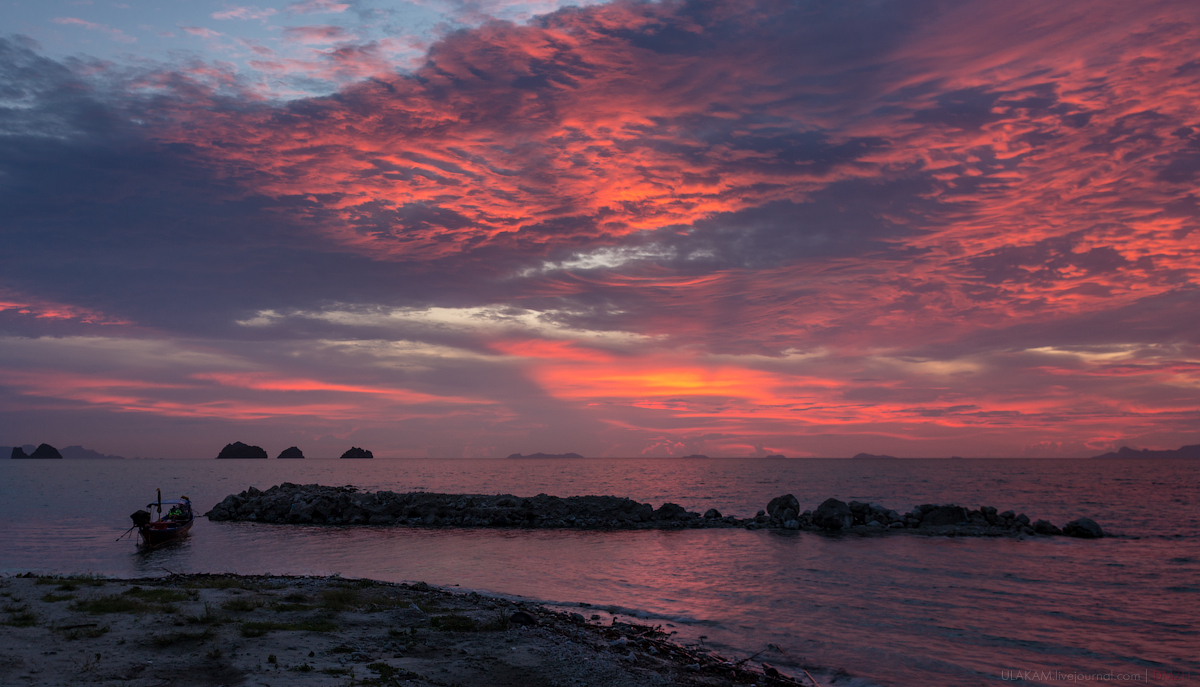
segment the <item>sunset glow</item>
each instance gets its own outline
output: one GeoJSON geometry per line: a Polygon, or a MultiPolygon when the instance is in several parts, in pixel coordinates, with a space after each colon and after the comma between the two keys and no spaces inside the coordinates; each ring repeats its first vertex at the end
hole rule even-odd
{"type": "Polygon", "coordinates": [[[500,456],[519,451],[578,452],[588,456],[721,455],[1083,456],[1127,446],[1165,448],[1200,442],[1200,118],[1200,9],[1192,2],[984,3],[616,2],[589,4],[486,2],[454,10],[411,7],[393,20],[357,4],[216,5],[151,30],[98,6],[27,10],[0,41],[0,63],[9,92],[0,101],[0,188],[5,246],[0,292],[0,402],[10,443],[88,444],[112,452],[206,457],[223,443],[369,445],[380,456],[500,456]],[[164,31],[187,43],[188,55],[154,47],[164,31]]]}

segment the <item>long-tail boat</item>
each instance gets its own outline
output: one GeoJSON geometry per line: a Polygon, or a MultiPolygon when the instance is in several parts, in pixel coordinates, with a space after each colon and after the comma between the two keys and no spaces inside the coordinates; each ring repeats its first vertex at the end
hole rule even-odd
{"type": "Polygon", "coordinates": [[[145,508],[157,510],[157,519],[147,510],[139,510],[130,516],[139,533],[142,547],[153,549],[185,536],[191,528],[195,518],[188,496],[181,496],[179,500],[162,501],[161,489],[157,489],[157,502],[149,503],[145,508]],[[164,517],[163,506],[169,507],[167,513],[164,517]]]}

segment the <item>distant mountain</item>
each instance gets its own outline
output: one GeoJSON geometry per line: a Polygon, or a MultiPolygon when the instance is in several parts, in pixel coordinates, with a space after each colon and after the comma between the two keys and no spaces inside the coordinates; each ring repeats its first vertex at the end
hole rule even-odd
{"type": "Polygon", "coordinates": [[[877,454],[860,453],[853,456],[852,459],[872,459],[877,460],[881,459],[892,460],[898,460],[898,458],[894,456],[883,454],[875,455],[877,454]]]}
{"type": "Polygon", "coordinates": [[[218,455],[216,459],[267,459],[268,456],[265,450],[260,447],[247,445],[241,442],[234,442],[225,446],[218,455]]]}
{"type": "MultiPolygon", "coordinates": [[[[76,445],[63,448],[59,452],[64,459],[124,459],[124,456],[114,455],[106,455],[94,450],[84,448],[81,446],[76,445]]],[[[36,452],[36,447],[32,445],[25,445],[20,447],[0,446],[0,456],[5,455],[13,455],[14,448],[19,449],[27,457],[36,452]]]]}
{"type": "Polygon", "coordinates": [[[692,455],[682,456],[682,458],[687,459],[708,459],[709,456],[702,454],[690,454],[692,455]]]}
{"type": "Polygon", "coordinates": [[[1144,449],[1140,451],[1127,447],[1122,447],[1116,452],[1110,452],[1093,458],[1185,458],[1200,459],[1200,444],[1181,447],[1175,450],[1154,450],[1144,449]]]}
{"type": "Polygon", "coordinates": [[[10,448],[10,455],[12,459],[62,459],[63,457],[58,450],[46,443],[43,443],[35,448],[30,445],[10,448]]]}
{"type": "Polygon", "coordinates": [[[515,453],[506,457],[511,459],[516,458],[566,458],[581,459],[585,457],[576,453],[554,454],[537,453],[528,455],[527,456],[519,453],[515,453]]]}
{"type": "Polygon", "coordinates": [[[781,454],[771,454],[764,457],[767,459],[785,459],[786,457],[785,455],[781,454]]]}
{"type": "Polygon", "coordinates": [[[61,451],[63,458],[68,459],[124,459],[124,456],[114,455],[107,455],[91,449],[87,449],[77,445],[64,447],[61,451]]]}

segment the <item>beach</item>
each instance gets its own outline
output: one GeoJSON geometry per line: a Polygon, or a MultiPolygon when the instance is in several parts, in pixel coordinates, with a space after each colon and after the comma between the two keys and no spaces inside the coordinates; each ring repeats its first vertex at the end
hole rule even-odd
{"type": "Polygon", "coordinates": [[[531,603],[441,589],[423,583],[400,584],[336,577],[245,576],[200,574],[138,579],[111,579],[94,576],[14,576],[0,580],[3,613],[0,633],[0,683],[11,685],[120,685],[124,687],[212,687],[218,685],[292,685],[535,686],[602,685],[618,687],[649,685],[710,686],[743,684],[812,685],[806,676],[796,681],[754,661],[730,662],[699,645],[686,647],[671,641],[665,629],[630,622],[601,609],[580,607],[578,612],[553,611],[531,603]]]}

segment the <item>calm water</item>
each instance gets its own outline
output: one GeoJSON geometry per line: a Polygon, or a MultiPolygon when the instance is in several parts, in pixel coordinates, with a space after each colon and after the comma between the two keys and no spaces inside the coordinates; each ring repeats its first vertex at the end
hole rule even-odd
{"type": "Polygon", "coordinates": [[[1014,671],[1052,671],[1058,679],[1027,679],[1024,684],[1059,684],[1082,675],[1113,674],[1112,682],[1200,684],[1200,639],[1195,620],[1200,611],[1200,463],[1184,461],[1009,460],[913,461],[611,459],[583,461],[435,460],[309,461],[0,461],[0,571],[150,576],[176,572],[327,574],[446,585],[563,604],[586,602],[673,626],[685,640],[704,635],[719,652],[739,658],[776,643],[762,658],[786,668],[804,664],[846,669],[861,685],[1008,685],[1014,671]],[[284,481],[379,489],[487,493],[616,494],[659,505],[669,500],[689,508],[749,517],[776,495],[794,493],[806,509],[831,496],[877,502],[902,511],[925,501],[997,506],[1062,523],[1085,514],[1120,536],[1098,541],[1065,539],[995,540],[895,536],[876,538],[736,530],[657,532],[460,531],[282,526],[198,521],[189,540],[149,554],[138,553],[130,540],[113,541],[129,524],[127,515],[153,498],[155,486],[169,499],[186,493],[201,510],[250,485],[265,488],[284,481]]]}

